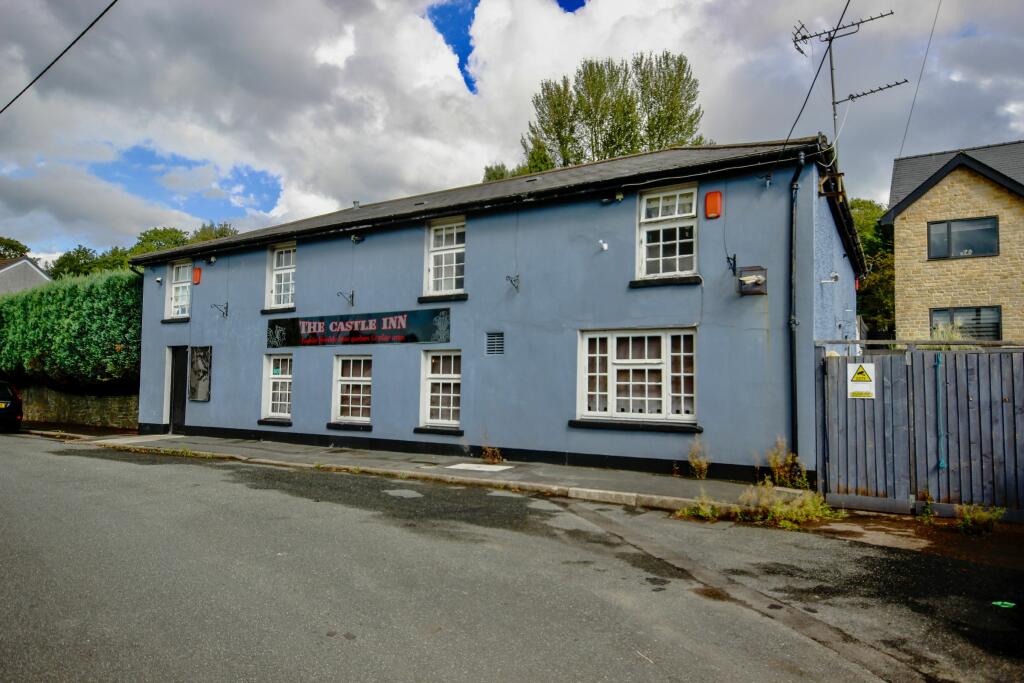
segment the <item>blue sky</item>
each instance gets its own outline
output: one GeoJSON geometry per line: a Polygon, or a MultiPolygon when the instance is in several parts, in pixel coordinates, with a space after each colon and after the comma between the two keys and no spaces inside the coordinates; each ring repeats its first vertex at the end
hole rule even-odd
{"type": "Polygon", "coordinates": [[[120,186],[129,193],[216,223],[227,222],[245,216],[247,209],[267,212],[274,207],[280,195],[281,184],[278,178],[266,172],[246,167],[235,167],[225,172],[208,162],[172,154],[163,154],[143,144],[124,150],[115,161],[91,164],[88,168],[90,173],[103,180],[120,186]]]}
{"type": "MultiPolygon", "coordinates": [[[[472,92],[476,93],[476,85],[468,69],[468,59],[472,49],[470,34],[470,28],[479,0],[448,0],[430,6],[427,11],[427,15],[435,27],[458,57],[460,71],[468,89],[472,92]]],[[[561,9],[568,13],[572,13],[584,6],[586,0],[555,0],[561,9]]]]}

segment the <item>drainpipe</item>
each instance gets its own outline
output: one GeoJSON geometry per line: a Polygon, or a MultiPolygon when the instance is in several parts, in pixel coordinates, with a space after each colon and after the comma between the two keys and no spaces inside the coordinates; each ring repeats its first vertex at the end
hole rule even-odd
{"type": "Polygon", "coordinates": [[[796,252],[797,223],[798,213],[799,178],[805,164],[805,153],[800,151],[798,164],[791,181],[791,209],[789,239],[789,250],[790,258],[789,269],[790,291],[788,311],[789,339],[790,438],[789,440],[791,452],[798,453],[799,422],[798,413],[798,389],[796,360],[797,356],[797,329],[800,324],[796,314],[796,265],[797,261],[796,252]]]}

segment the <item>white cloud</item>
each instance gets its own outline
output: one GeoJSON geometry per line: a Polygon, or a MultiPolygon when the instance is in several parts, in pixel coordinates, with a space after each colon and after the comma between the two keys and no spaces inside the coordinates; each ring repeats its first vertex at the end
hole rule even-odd
{"type": "MultiPolygon", "coordinates": [[[[573,15],[562,12],[553,0],[480,0],[471,34],[474,50],[469,63],[479,94],[467,92],[454,55],[424,15],[429,0],[251,1],[242,13],[230,2],[135,0],[117,7],[5,115],[0,134],[0,229],[49,252],[62,240],[104,248],[156,223],[194,225],[197,218],[149,203],[84,173],[86,164],[114,159],[120,151],[137,144],[209,163],[193,169],[164,168],[163,182],[175,192],[225,196],[248,211],[238,227],[258,227],[365,202],[474,182],[487,162],[517,160],[519,137],[531,115],[530,98],[541,80],[571,72],[582,58],[624,58],[639,50],[677,50],[687,54],[701,83],[705,133],[722,143],[784,137],[817,65],[796,53],[788,40],[792,24],[800,18],[814,31],[837,20],[842,0],[712,2],[703,0],[591,0],[573,15]],[[216,170],[247,166],[280,178],[283,192],[272,211],[256,212],[245,190],[225,187],[216,170]]],[[[944,3],[905,154],[1017,138],[1022,128],[1024,7],[1007,3],[944,3]]],[[[870,23],[856,36],[837,42],[838,89],[854,93],[899,77],[916,78],[935,7],[930,3],[899,3],[895,17],[870,23]]],[[[76,3],[0,1],[0,92],[16,92],[65,42],[91,20],[94,9],[76,3]]],[[[914,84],[856,102],[850,112],[839,150],[850,190],[857,195],[885,198],[914,84]]],[[[821,81],[795,134],[831,131],[827,80],[821,81]]],[[[861,0],[849,11],[859,17],[890,9],[884,0],[861,0]]]]}

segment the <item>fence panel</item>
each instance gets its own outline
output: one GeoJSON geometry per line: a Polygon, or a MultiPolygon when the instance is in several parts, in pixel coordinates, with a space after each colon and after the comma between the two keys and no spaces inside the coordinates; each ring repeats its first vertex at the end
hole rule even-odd
{"type": "MultiPolygon", "coordinates": [[[[897,355],[818,357],[817,422],[819,487],[825,494],[895,501],[892,510],[929,496],[938,503],[995,505],[1019,511],[1024,505],[1024,352],[986,349],[966,351],[915,351],[897,355]],[[875,399],[847,399],[847,363],[875,362],[875,399]]],[[[885,509],[884,503],[875,503],[874,509],[885,509]]]]}

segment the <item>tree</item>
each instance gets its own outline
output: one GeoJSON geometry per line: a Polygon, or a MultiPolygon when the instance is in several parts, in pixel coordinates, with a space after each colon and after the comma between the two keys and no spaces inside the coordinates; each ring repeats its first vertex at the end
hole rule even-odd
{"type": "Polygon", "coordinates": [[[698,132],[703,113],[698,103],[699,85],[685,56],[665,51],[659,54],[638,53],[629,61],[583,60],[572,77],[542,81],[539,91],[533,96],[534,117],[521,139],[524,154],[522,163],[512,169],[502,162],[485,166],[485,181],[606,159],[638,152],[654,151],[677,145],[703,144],[707,142],[698,132]]]}
{"type": "Polygon", "coordinates": [[[224,222],[215,224],[211,221],[208,223],[204,223],[197,229],[192,232],[188,239],[190,243],[201,242],[238,234],[238,230],[234,228],[231,224],[224,222]]]}
{"type": "Polygon", "coordinates": [[[27,255],[29,249],[26,245],[15,239],[6,237],[0,236],[0,259],[12,259],[21,257],[27,255]]]}
{"type": "Polygon", "coordinates": [[[189,233],[181,229],[170,227],[154,227],[140,233],[135,244],[129,250],[132,256],[143,254],[160,250],[183,246],[189,243],[190,239],[189,233]]]}
{"type": "Polygon", "coordinates": [[[894,261],[892,237],[878,225],[878,220],[885,212],[885,207],[872,200],[856,198],[850,200],[850,209],[865,255],[868,272],[862,281],[857,297],[858,311],[868,326],[868,337],[876,339],[892,338],[895,332],[894,315],[894,261]]]}
{"type": "Polygon", "coordinates": [[[95,272],[119,270],[127,270],[129,266],[130,251],[125,248],[115,246],[100,254],[93,263],[91,272],[95,272]]]}
{"type": "Polygon", "coordinates": [[[49,275],[55,279],[70,276],[86,275],[92,272],[97,258],[95,250],[80,244],[73,249],[63,253],[52,263],[49,269],[49,275]]]}

